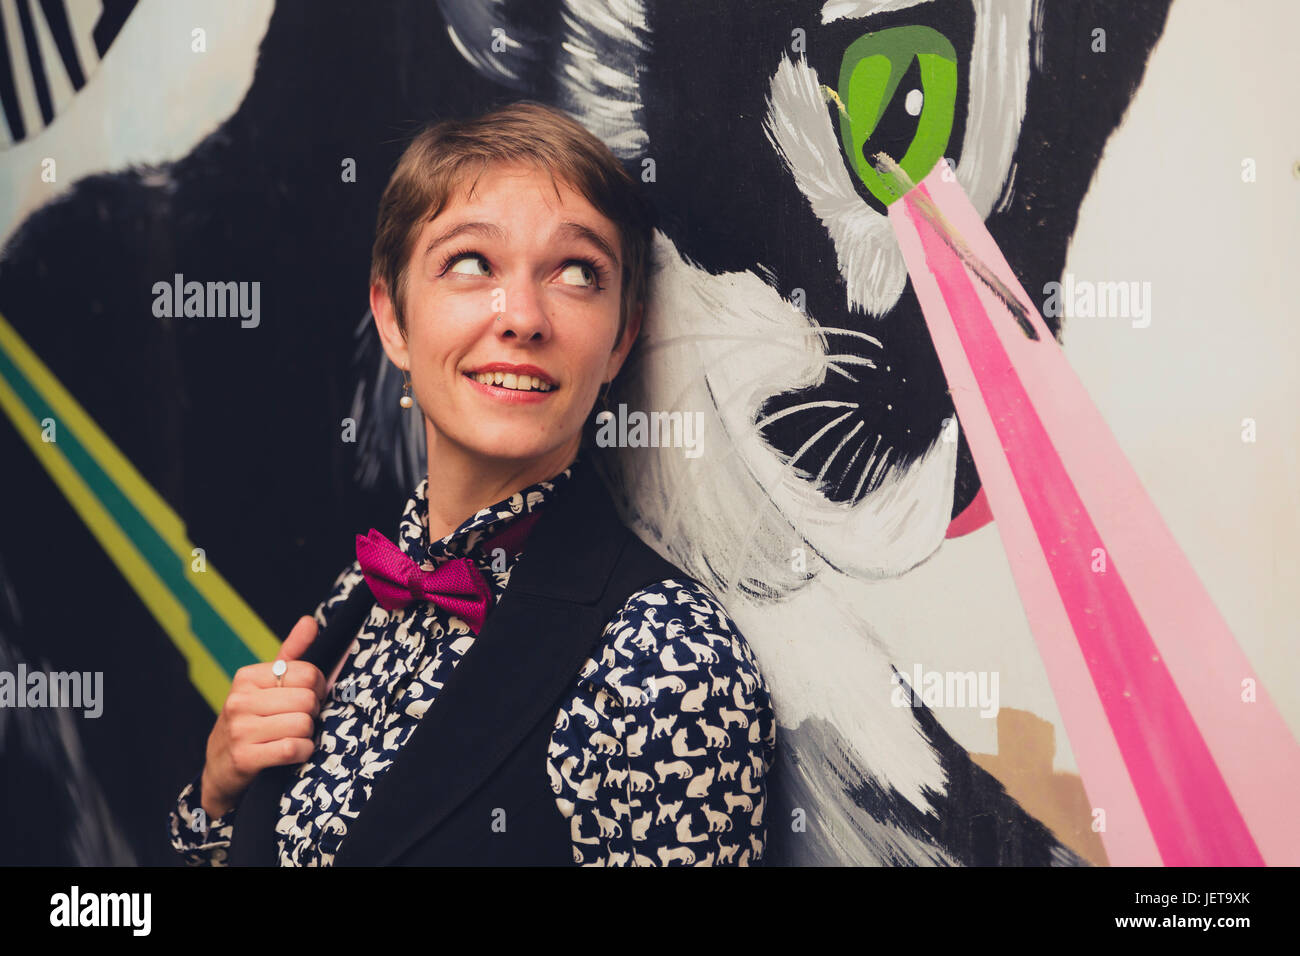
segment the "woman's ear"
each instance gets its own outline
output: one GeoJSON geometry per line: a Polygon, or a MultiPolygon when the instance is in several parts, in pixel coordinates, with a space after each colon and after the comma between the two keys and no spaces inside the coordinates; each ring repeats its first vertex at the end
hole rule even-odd
{"type": "Polygon", "coordinates": [[[384,350],[392,362],[402,369],[410,369],[410,361],[406,338],[397,321],[394,305],[384,282],[380,280],[370,284],[370,306],[384,350]]]}

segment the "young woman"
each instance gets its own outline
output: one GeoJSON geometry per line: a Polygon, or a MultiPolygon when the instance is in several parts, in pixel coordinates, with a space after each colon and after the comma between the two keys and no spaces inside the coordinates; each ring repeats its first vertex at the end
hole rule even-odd
{"type": "Polygon", "coordinates": [[[407,148],[381,200],[372,264],[370,303],[387,356],[408,378],[402,406],[424,417],[429,472],[407,501],[392,542],[372,528],[324,602],[289,633],[278,661],[241,668],[209,739],[204,768],[182,791],[169,819],[172,845],[191,865],[560,865],[743,865],[761,862],[765,846],[766,775],[773,762],[776,732],[767,686],[746,642],[711,591],[653,552],[622,524],[593,466],[592,423],[598,396],[620,371],[639,332],[645,307],[652,221],[633,180],[603,143],[560,111],[525,100],[472,120],[429,126],[407,148]],[[345,653],[324,650],[327,633],[345,653]]]}

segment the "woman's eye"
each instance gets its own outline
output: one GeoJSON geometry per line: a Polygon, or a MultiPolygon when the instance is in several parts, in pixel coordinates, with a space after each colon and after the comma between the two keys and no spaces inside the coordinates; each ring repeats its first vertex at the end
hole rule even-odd
{"type": "Polygon", "coordinates": [[[595,272],[589,265],[581,262],[572,262],[567,264],[562,274],[568,284],[583,286],[595,286],[597,278],[595,272]]]}
{"type": "Polygon", "coordinates": [[[489,274],[486,261],[481,255],[464,255],[459,257],[452,263],[450,271],[461,274],[470,275],[480,275],[485,276],[489,274]]]}

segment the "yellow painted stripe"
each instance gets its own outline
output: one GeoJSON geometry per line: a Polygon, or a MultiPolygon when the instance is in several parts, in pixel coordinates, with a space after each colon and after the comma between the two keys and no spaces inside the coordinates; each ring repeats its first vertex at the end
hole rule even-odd
{"type": "MultiPolygon", "coordinates": [[[[0,404],[22,438],[187,661],[190,679],[215,711],[220,709],[231,685],[225,669],[194,631],[186,608],[57,445],[40,440],[40,426],[28,406],[6,382],[0,379],[0,404]]],[[[186,536],[184,522],[126,458],[0,314],[0,345],[13,365],[72,435],[80,446],[161,540],[185,565],[191,561],[194,545],[186,536]]],[[[220,574],[209,566],[206,573],[189,578],[198,595],[256,659],[269,660],[279,652],[280,642],[220,574]]]]}
{"type": "Polygon", "coordinates": [[[0,403],[22,437],[81,518],[188,662],[190,679],[213,708],[219,711],[229,691],[230,682],[220,665],[191,631],[188,614],[111,517],[55,444],[40,440],[40,426],[7,383],[0,378],[0,403]]]}

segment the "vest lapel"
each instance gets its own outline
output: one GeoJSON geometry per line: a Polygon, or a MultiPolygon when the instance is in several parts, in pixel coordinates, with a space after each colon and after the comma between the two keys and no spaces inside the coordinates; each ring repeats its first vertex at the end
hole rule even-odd
{"type": "MultiPolygon", "coordinates": [[[[367,801],[349,829],[334,864],[353,866],[386,866],[418,839],[434,829],[490,776],[538,722],[555,709],[560,698],[573,682],[605,625],[595,608],[628,535],[590,461],[577,464],[568,482],[543,509],[501,599],[489,613],[486,624],[367,801]]],[[[483,820],[485,835],[491,822],[483,820]]]]}

